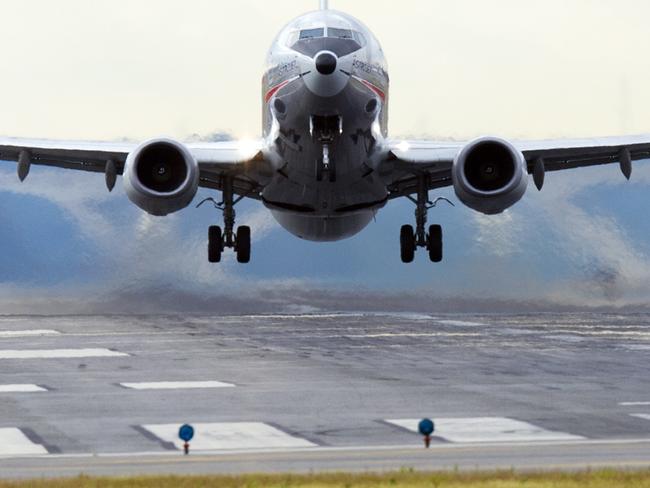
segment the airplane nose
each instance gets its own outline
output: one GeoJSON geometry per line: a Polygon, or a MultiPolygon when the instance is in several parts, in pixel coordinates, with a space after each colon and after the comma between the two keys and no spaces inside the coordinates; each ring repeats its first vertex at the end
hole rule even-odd
{"type": "Polygon", "coordinates": [[[318,72],[322,75],[330,75],[334,73],[337,67],[337,60],[336,56],[331,53],[327,52],[322,52],[316,56],[315,61],[316,68],[318,72]]]}

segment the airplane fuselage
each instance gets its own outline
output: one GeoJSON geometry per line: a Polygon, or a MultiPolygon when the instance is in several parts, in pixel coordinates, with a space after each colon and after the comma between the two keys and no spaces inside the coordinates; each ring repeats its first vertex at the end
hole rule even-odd
{"type": "Polygon", "coordinates": [[[263,79],[263,133],[269,144],[269,159],[273,161],[275,172],[262,194],[264,203],[283,227],[301,238],[316,241],[333,241],[353,236],[367,226],[378,209],[385,205],[388,195],[386,186],[376,171],[375,155],[387,133],[389,78],[383,52],[375,36],[357,20],[346,14],[329,9],[305,14],[290,23],[277,35],[268,55],[268,66],[263,79]]]}

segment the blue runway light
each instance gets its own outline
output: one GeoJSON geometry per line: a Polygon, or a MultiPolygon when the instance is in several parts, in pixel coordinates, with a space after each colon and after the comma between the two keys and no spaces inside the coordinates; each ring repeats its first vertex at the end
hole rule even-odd
{"type": "Polygon", "coordinates": [[[194,436],[194,429],[191,425],[185,424],[180,427],[179,432],[179,438],[185,442],[187,442],[191,441],[194,436]]]}
{"type": "Polygon", "coordinates": [[[435,429],[435,425],[433,421],[427,418],[421,420],[418,426],[418,430],[424,437],[425,448],[429,448],[431,443],[431,436],[435,429]]]}
{"type": "Polygon", "coordinates": [[[420,433],[424,436],[430,436],[435,430],[435,425],[433,421],[429,419],[423,419],[419,424],[418,428],[420,433]]]}
{"type": "Polygon", "coordinates": [[[183,448],[184,454],[187,455],[189,454],[189,441],[191,441],[194,436],[194,429],[190,424],[185,424],[180,427],[179,432],[179,438],[184,441],[183,448]]]}

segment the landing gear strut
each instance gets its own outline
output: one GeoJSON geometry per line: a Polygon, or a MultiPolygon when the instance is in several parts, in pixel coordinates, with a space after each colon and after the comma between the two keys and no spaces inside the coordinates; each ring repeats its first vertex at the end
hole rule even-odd
{"type": "Polygon", "coordinates": [[[415,215],[416,225],[415,229],[410,225],[406,225],[402,226],[400,234],[400,245],[402,262],[407,263],[413,262],[415,257],[415,252],[419,247],[427,249],[431,261],[437,263],[441,262],[443,258],[443,234],[441,225],[431,225],[426,233],[426,227],[428,216],[428,211],[436,206],[439,201],[445,201],[453,206],[453,203],[444,197],[439,197],[434,202],[430,202],[425,177],[419,177],[418,186],[417,198],[408,197],[416,206],[415,215]]]}
{"type": "Polygon", "coordinates": [[[208,259],[210,263],[220,263],[223,251],[227,248],[235,249],[238,263],[246,263],[250,262],[251,250],[251,229],[247,226],[239,226],[235,232],[236,214],[234,207],[243,197],[234,199],[232,178],[227,177],[224,182],[223,195],[223,201],[218,203],[212,198],[205,199],[197,205],[197,208],[209,201],[218,209],[222,211],[224,223],[224,230],[219,226],[210,226],[208,234],[208,259]]]}
{"type": "Polygon", "coordinates": [[[337,115],[333,116],[314,116],[310,116],[310,133],[312,138],[320,143],[322,147],[322,159],[316,160],[316,178],[318,182],[323,181],[326,177],[331,183],[336,182],[336,161],[330,157],[332,146],[343,132],[343,118],[337,115]]]}

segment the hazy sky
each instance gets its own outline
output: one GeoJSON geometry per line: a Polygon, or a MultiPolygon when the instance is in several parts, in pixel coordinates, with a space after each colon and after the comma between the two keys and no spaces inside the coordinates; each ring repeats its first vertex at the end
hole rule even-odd
{"type": "MultiPolygon", "coordinates": [[[[156,310],[192,305],[192,300],[166,299],[163,289],[201,298],[227,295],[309,309],[311,296],[325,297],[327,290],[378,290],[394,293],[419,292],[425,297],[492,297],[530,301],[546,300],[572,304],[617,305],[650,304],[650,162],[636,164],[632,183],[626,182],[616,167],[593,168],[548,175],[543,193],[531,187],[522,202],[501,216],[486,217],[461,206],[443,206],[430,214],[430,221],[444,224],[446,240],[446,262],[434,267],[422,252],[411,267],[399,262],[398,227],[413,220],[413,205],[407,201],[391,202],[365,232],[350,240],[329,244],[301,242],[277,226],[266,209],[254,201],[238,206],[239,223],[253,225],[253,263],[239,267],[230,253],[220,267],[207,265],[205,229],[219,218],[213,210],[188,208],[163,220],[146,215],[126,200],[121,183],[108,195],[101,176],[34,167],[26,183],[18,184],[13,163],[0,163],[0,311],[84,311],[86,304],[111,303],[91,310],[120,310],[119,303],[156,310]],[[77,307],[51,305],[70,299],[77,300],[77,307]]],[[[317,0],[239,1],[195,0],[173,1],[2,0],[0,103],[0,135],[111,139],[228,131],[237,136],[257,136],[261,129],[260,85],[266,51],[275,33],[292,17],[317,6],[317,0]]],[[[388,57],[391,76],[391,129],[393,135],[466,138],[483,133],[531,138],[650,132],[650,30],[648,1],[570,0],[527,1],[331,0],[331,5],[359,16],[379,36],[388,57]]],[[[456,201],[451,188],[435,192],[456,201]]],[[[201,189],[196,200],[212,193],[201,189]]]]}
{"type": "MultiPolygon", "coordinates": [[[[317,0],[230,0],[2,0],[2,75],[0,134],[94,138],[145,137],[163,133],[178,136],[224,130],[243,136],[259,135],[261,123],[260,85],[266,52],[276,32],[290,19],[319,5],[317,0]]],[[[483,133],[525,137],[611,134],[650,131],[650,64],[648,60],[650,3],[643,0],[453,0],[349,0],[331,0],[331,6],[358,16],[375,32],[385,48],[391,72],[391,128],[393,135],[429,135],[463,138],[483,133]]]]}

